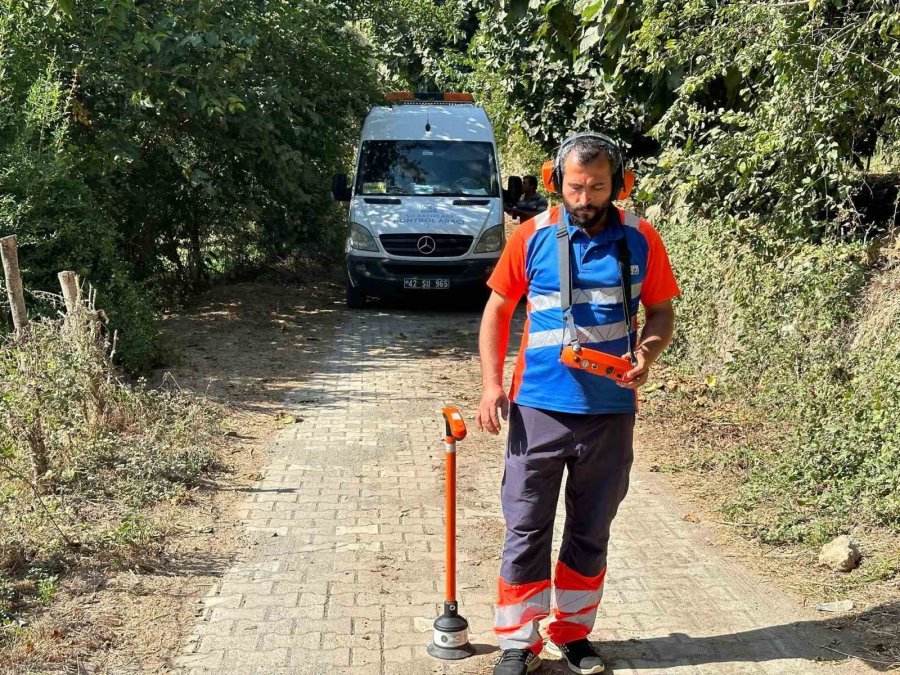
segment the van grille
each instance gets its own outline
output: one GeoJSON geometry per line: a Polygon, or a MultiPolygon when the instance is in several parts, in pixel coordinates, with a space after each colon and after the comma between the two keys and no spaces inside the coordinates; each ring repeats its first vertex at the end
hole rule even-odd
{"type": "Polygon", "coordinates": [[[387,262],[382,264],[386,271],[399,276],[404,275],[450,277],[454,277],[464,272],[467,268],[466,264],[459,265],[411,264],[387,262]]]}
{"type": "Polygon", "coordinates": [[[386,234],[380,236],[380,241],[387,252],[391,255],[417,257],[452,257],[465,255],[472,245],[473,237],[466,235],[433,234],[418,233],[416,234],[386,234]],[[424,253],[419,250],[419,242],[424,237],[429,237],[434,241],[435,251],[428,253],[424,253]]]}

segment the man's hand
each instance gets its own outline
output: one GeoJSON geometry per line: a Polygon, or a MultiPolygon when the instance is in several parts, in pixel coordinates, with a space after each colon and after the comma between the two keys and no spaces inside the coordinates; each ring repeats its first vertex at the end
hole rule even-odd
{"type": "Polygon", "coordinates": [[[483,430],[495,435],[499,434],[501,427],[498,415],[498,407],[504,421],[508,419],[509,405],[509,400],[503,388],[499,386],[486,388],[483,393],[475,419],[475,423],[479,429],[483,430]]]}
{"type": "MultiPolygon", "coordinates": [[[[648,382],[650,367],[659,357],[670,340],[673,332],[675,319],[672,301],[669,300],[645,306],[645,322],[640,342],[635,351],[636,365],[625,374],[626,382],[616,382],[619,386],[630,389],[637,389],[648,382]]],[[[629,358],[629,354],[622,357],[629,358]]]]}
{"type": "MultiPolygon", "coordinates": [[[[649,372],[652,361],[648,359],[647,355],[643,349],[639,348],[635,350],[635,357],[636,363],[632,369],[625,374],[625,382],[615,381],[618,386],[629,389],[637,389],[647,383],[649,376],[649,372]]],[[[625,354],[621,357],[629,360],[630,354],[625,354]]]]}
{"type": "MultiPolygon", "coordinates": [[[[650,368],[656,361],[663,350],[672,338],[672,332],[675,327],[675,311],[672,307],[672,300],[665,300],[652,305],[644,305],[644,312],[646,317],[640,343],[634,351],[635,366],[625,374],[626,382],[616,382],[619,386],[628,389],[637,389],[645,385],[650,378],[650,368]]],[[[626,354],[621,357],[626,360],[630,356],[626,354]]]]}

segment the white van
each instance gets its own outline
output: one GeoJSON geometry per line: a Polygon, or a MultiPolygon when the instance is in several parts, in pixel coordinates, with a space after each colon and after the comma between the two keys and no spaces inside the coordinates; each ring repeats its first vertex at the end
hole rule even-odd
{"type": "Polygon", "coordinates": [[[474,104],[469,94],[422,94],[400,93],[389,96],[393,104],[372,108],[364,123],[352,183],[344,173],[333,177],[332,192],[335,199],[350,202],[347,245],[347,305],[352,308],[364,306],[367,296],[387,297],[405,292],[468,291],[482,293],[505,243],[503,203],[516,201],[521,193],[521,179],[510,176],[508,191],[502,188],[493,129],[484,110],[474,104]]]}

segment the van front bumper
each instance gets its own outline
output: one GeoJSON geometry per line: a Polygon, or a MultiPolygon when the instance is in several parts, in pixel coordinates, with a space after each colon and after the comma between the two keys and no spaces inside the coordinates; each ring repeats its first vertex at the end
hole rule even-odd
{"type": "Polygon", "coordinates": [[[481,258],[447,261],[427,261],[347,255],[347,269],[351,284],[361,290],[367,295],[386,297],[407,293],[417,293],[442,290],[457,291],[483,291],[487,289],[486,282],[496,265],[500,254],[495,258],[481,258]]]}

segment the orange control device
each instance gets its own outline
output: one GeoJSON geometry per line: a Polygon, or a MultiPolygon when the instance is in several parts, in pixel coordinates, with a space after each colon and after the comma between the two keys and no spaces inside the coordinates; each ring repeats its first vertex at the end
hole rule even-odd
{"type": "Polygon", "coordinates": [[[631,378],[626,378],[626,374],[634,367],[629,359],[617,357],[594,349],[582,348],[577,352],[573,346],[565,346],[562,351],[560,359],[565,366],[597,375],[606,376],[621,382],[628,382],[631,378]]]}

